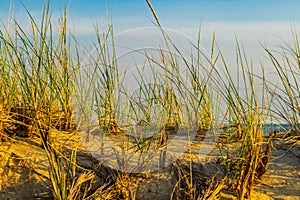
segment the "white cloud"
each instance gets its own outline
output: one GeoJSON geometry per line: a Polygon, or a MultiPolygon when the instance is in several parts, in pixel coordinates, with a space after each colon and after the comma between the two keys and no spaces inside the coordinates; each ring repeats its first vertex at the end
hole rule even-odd
{"type": "MultiPolygon", "coordinates": [[[[217,44],[225,55],[226,58],[234,58],[235,54],[235,37],[236,35],[241,44],[243,44],[249,56],[257,63],[262,59],[265,54],[259,43],[260,42],[272,48],[280,44],[281,39],[285,41],[292,40],[291,31],[291,25],[295,25],[296,29],[300,27],[300,22],[293,23],[289,21],[269,22],[229,22],[212,21],[208,22],[202,22],[201,27],[201,36],[203,48],[210,52],[210,48],[213,32],[216,31],[217,35],[217,44]]],[[[156,27],[146,18],[117,17],[112,19],[116,36],[119,37],[122,42],[122,46],[127,45],[130,47],[137,46],[141,44],[145,46],[155,45],[159,46],[157,39],[154,43],[154,37],[158,37],[159,33],[152,28],[156,27]]],[[[99,27],[100,31],[104,31],[108,26],[109,20],[104,17],[81,17],[74,15],[68,15],[68,23],[69,31],[76,34],[77,37],[82,38],[91,36],[95,36],[95,27],[99,27]]],[[[199,30],[199,26],[191,23],[181,24],[176,24],[176,21],[169,31],[172,32],[177,42],[182,44],[189,48],[186,44],[187,40],[182,42],[184,37],[190,37],[189,39],[197,40],[197,35],[199,30]]],[[[29,18],[26,12],[15,13],[16,18],[20,26],[29,34],[31,34],[31,26],[29,18]]],[[[52,23],[54,32],[58,33],[59,31],[61,13],[52,13],[52,23]]],[[[41,19],[41,12],[31,12],[32,16],[37,20],[38,24],[41,19]]],[[[234,59],[228,59],[229,62],[234,62],[234,59]]],[[[2,17],[1,19],[5,22],[6,18],[2,17]]],[[[166,26],[165,28],[170,28],[166,26]]]]}
{"type": "MultiPolygon", "coordinates": [[[[277,48],[278,45],[282,45],[284,40],[286,42],[293,40],[292,35],[292,26],[299,30],[300,26],[300,23],[298,22],[293,23],[288,21],[283,21],[279,22],[203,22],[201,26],[201,38],[203,42],[202,44],[208,49],[210,49],[212,38],[213,32],[216,31],[217,39],[217,43],[220,48],[225,56],[229,62],[235,62],[234,59],[228,59],[229,58],[234,58],[235,54],[235,50],[236,44],[235,37],[237,37],[239,44],[244,46],[248,56],[253,59],[254,63],[259,63],[259,61],[265,59],[264,56],[266,55],[261,45],[261,44],[265,45],[270,48],[277,48]]],[[[182,32],[196,39],[199,27],[188,27],[186,28],[179,28],[178,31],[182,32]]]]}
{"type": "MultiPolygon", "coordinates": [[[[248,45],[253,43],[257,44],[260,42],[273,45],[275,41],[277,43],[281,40],[279,39],[286,40],[291,39],[291,22],[285,22],[203,22],[201,26],[201,36],[204,41],[211,41],[213,32],[216,31],[217,35],[217,40],[220,44],[230,42],[235,43],[235,35],[243,44],[248,45]]],[[[121,32],[123,37],[127,36],[130,39],[138,39],[138,37],[151,37],[158,32],[154,31],[152,26],[146,23],[142,23],[142,19],[134,19],[135,23],[132,22],[132,19],[117,19],[113,21],[116,36],[121,32]],[[128,20],[126,24],[124,22],[128,20]]],[[[107,22],[104,18],[100,21],[94,18],[73,18],[71,20],[72,28],[78,36],[95,35],[95,26],[96,22],[103,27],[107,26],[107,22]]],[[[175,29],[173,26],[169,31],[176,32],[182,35],[186,35],[195,40],[197,40],[197,36],[199,28],[196,26],[192,27],[182,26],[178,24],[175,29]]],[[[295,27],[300,27],[300,23],[294,23],[295,27]]]]}

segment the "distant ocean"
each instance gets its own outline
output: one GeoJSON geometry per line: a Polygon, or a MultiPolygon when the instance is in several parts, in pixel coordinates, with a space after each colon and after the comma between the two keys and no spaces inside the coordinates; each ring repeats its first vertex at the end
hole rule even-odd
{"type": "Polygon", "coordinates": [[[270,133],[279,132],[285,132],[291,129],[291,126],[288,124],[264,124],[263,126],[264,132],[266,135],[270,133]]]}

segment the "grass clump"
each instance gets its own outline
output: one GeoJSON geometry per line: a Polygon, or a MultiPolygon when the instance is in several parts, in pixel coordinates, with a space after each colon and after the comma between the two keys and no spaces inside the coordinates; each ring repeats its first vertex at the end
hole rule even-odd
{"type": "MultiPolygon", "coordinates": [[[[70,129],[73,125],[72,101],[71,96],[73,92],[72,79],[74,68],[72,64],[66,29],[66,12],[62,18],[61,31],[56,43],[53,33],[49,9],[49,5],[45,4],[40,25],[39,26],[28,11],[28,15],[31,26],[31,30],[24,30],[12,16],[8,27],[4,27],[0,33],[2,58],[1,72],[2,80],[1,78],[2,105],[8,113],[11,113],[12,118],[7,118],[6,122],[16,126],[16,129],[24,129],[23,133],[32,134],[32,131],[28,131],[33,126],[34,122],[38,122],[40,126],[49,127],[61,130],[65,130],[70,129]]],[[[6,126],[7,133],[13,132],[18,135],[19,131],[9,130],[10,126],[6,126]]]]}
{"type": "Polygon", "coordinates": [[[82,183],[88,181],[92,178],[91,174],[83,175],[78,178],[77,182],[71,179],[74,177],[74,155],[71,156],[69,163],[63,160],[56,150],[52,146],[49,140],[49,135],[52,130],[69,131],[74,127],[73,112],[73,101],[72,97],[74,92],[73,79],[76,72],[76,64],[74,64],[71,55],[70,44],[70,40],[67,35],[66,20],[67,10],[63,13],[61,22],[59,35],[54,35],[52,28],[50,9],[49,2],[45,2],[40,24],[37,23],[28,10],[27,12],[31,29],[27,30],[23,29],[11,13],[9,24],[0,31],[1,62],[0,83],[1,99],[0,106],[1,110],[0,125],[0,130],[1,136],[10,137],[16,136],[23,137],[30,137],[37,136],[41,138],[41,143],[45,150],[46,155],[48,159],[50,170],[50,174],[54,195],[56,199],[72,199],[79,195],[80,188],[82,183]]]}
{"type": "Polygon", "coordinates": [[[290,134],[295,136],[299,136],[300,110],[300,103],[299,99],[300,93],[299,81],[300,77],[299,44],[298,36],[295,30],[292,30],[293,40],[292,42],[284,42],[284,44],[280,46],[280,50],[272,50],[264,46],[265,51],[269,57],[269,59],[274,68],[276,73],[274,74],[278,79],[280,83],[274,83],[268,82],[269,93],[273,96],[274,100],[273,109],[274,115],[278,117],[280,122],[288,124],[290,127],[290,134]]]}
{"type": "MultiPolygon", "coordinates": [[[[224,145],[225,144],[231,145],[233,141],[239,142],[238,149],[234,152],[225,149],[220,152],[223,156],[227,173],[227,178],[226,183],[227,187],[236,192],[238,199],[250,198],[251,192],[256,180],[260,179],[265,172],[270,156],[270,143],[268,143],[267,149],[263,150],[263,141],[264,133],[263,126],[270,114],[270,110],[268,106],[270,102],[266,99],[266,88],[263,82],[261,90],[255,83],[256,77],[253,72],[253,66],[248,62],[245,51],[241,49],[237,41],[236,49],[237,67],[237,79],[235,81],[225,60],[220,52],[221,64],[219,64],[225,68],[218,68],[216,71],[216,78],[217,88],[220,88],[221,98],[223,101],[221,104],[226,106],[225,114],[223,120],[223,127],[224,132],[227,136],[227,141],[222,140],[224,145]],[[258,97],[262,98],[260,103],[258,97]],[[259,90],[261,94],[257,93],[259,90]]],[[[263,76],[259,78],[264,80],[264,72],[262,72],[263,76]]]]}

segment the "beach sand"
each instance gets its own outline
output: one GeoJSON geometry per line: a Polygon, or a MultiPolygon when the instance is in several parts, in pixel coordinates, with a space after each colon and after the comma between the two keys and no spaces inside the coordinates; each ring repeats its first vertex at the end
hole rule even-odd
{"type": "MultiPolygon", "coordinates": [[[[199,180],[197,184],[205,186],[210,179],[215,178],[222,179],[225,175],[225,169],[219,163],[220,156],[219,149],[211,139],[202,139],[193,143],[187,152],[180,153],[179,159],[164,167],[153,171],[138,174],[122,173],[125,180],[130,183],[131,191],[126,198],[147,199],[179,199],[181,194],[178,190],[178,177],[188,175],[189,166],[193,166],[193,178],[199,180]],[[204,150],[208,148],[209,154],[204,150]]],[[[4,141],[0,143],[0,199],[49,199],[53,198],[51,191],[51,183],[49,179],[49,165],[46,157],[38,138],[15,138],[4,141]]],[[[273,139],[273,143],[274,147],[267,172],[263,175],[262,180],[258,180],[252,195],[251,199],[299,199],[300,195],[300,140],[293,140],[273,139]]],[[[62,151],[68,155],[71,149],[77,147],[77,163],[80,168],[85,168],[96,172],[95,181],[91,189],[94,193],[94,198],[101,193],[98,188],[100,188],[104,181],[100,174],[107,176],[110,173],[117,175],[113,170],[103,166],[102,169],[97,161],[90,153],[86,151],[84,145],[80,143],[80,137],[75,133],[52,132],[51,135],[51,141],[61,147],[62,151]]],[[[229,191],[223,190],[220,194],[220,199],[237,199],[236,195],[229,191]]],[[[237,147],[238,141],[231,144],[232,152],[237,147]]],[[[78,169],[78,173],[82,173],[85,169],[78,169]]]]}

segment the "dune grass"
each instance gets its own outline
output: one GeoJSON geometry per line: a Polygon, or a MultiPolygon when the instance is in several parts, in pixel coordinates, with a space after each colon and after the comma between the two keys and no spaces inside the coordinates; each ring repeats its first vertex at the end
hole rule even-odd
{"type": "MultiPolygon", "coordinates": [[[[211,183],[203,194],[198,193],[193,174],[182,174],[184,182],[180,182],[187,190],[185,194],[191,198],[203,198],[215,196],[224,188],[236,192],[238,199],[249,198],[256,180],[260,178],[266,170],[270,155],[271,143],[266,143],[267,147],[263,149],[263,126],[270,117],[280,119],[290,124],[292,132],[299,136],[300,110],[299,65],[299,44],[297,34],[293,31],[294,43],[285,43],[278,53],[264,47],[280,81],[279,86],[266,80],[263,64],[260,76],[254,74],[252,64],[247,58],[247,53],[242,49],[237,40],[236,49],[236,80],[231,72],[232,66],[228,66],[221,50],[215,48],[216,38],[215,33],[212,42],[212,50],[208,56],[200,49],[200,30],[197,44],[191,44],[191,48],[196,53],[187,58],[175,45],[164,30],[150,2],[147,1],[154,15],[167,48],[158,48],[159,56],[145,50],[139,53],[144,54],[146,65],[138,70],[137,88],[134,94],[130,93],[125,83],[126,73],[120,74],[118,66],[118,56],[115,51],[113,26],[109,26],[103,34],[96,28],[95,33],[98,40],[90,47],[95,50],[94,54],[88,54],[89,50],[82,47],[73,35],[67,32],[67,9],[62,13],[59,33],[54,34],[49,5],[49,1],[45,3],[40,23],[27,11],[31,26],[31,30],[25,30],[11,14],[9,23],[0,32],[0,139],[5,140],[11,137],[40,137],[49,162],[53,194],[56,199],[72,199],[80,196],[83,183],[92,181],[94,174],[86,173],[76,179],[76,150],[68,158],[50,142],[48,135],[52,130],[71,131],[83,129],[95,120],[106,135],[115,134],[125,130],[129,125],[141,123],[166,129],[171,127],[175,129],[192,127],[198,131],[206,131],[221,132],[227,136],[227,140],[222,145],[229,145],[234,136],[241,142],[238,150],[234,156],[223,150],[220,151],[227,174],[226,178],[216,184],[211,183]],[[144,70],[148,66],[153,76],[151,84],[146,81],[144,70]],[[257,85],[255,80],[260,80],[261,84],[257,85]]],[[[133,193],[115,185],[118,191],[133,198],[133,193]]],[[[122,183],[122,177],[127,180],[127,176],[123,174],[116,178],[116,183],[122,183]]],[[[148,146],[139,145],[139,151],[146,151],[148,146]]],[[[112,194],[112,191],[102,191],[103,194],[112,194]]]]}
{"type": "Polygon", "coordinates": [[[291,42],[283,41],[283,45],[280,45],[279,50],[274,50],[264,47],[267,54],[271,63],[276,71],[276,75],[280,81],[279,83],[267,83],[270,94],[274,96],[273,113],[278,117],[285,123],[289,124],[291,128],[292,133],[299,136],[300,110],[299,100],[300,94],[299,80],[300,76],[299,45],[298,34],[297,36],[296,28],[292,28],[292,36],[293,40],[291,42]]]}

